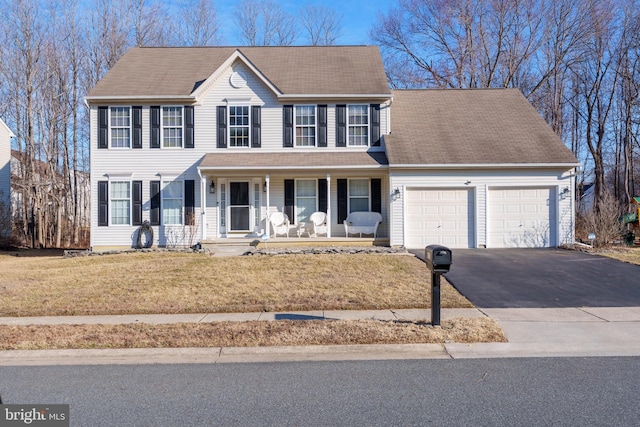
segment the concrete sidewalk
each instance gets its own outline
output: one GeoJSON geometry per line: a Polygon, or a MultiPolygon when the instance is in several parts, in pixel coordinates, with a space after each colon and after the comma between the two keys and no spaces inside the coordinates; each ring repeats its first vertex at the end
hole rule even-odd
{"type": "MultiPolygon", "coordinates": [[[[443,309],[441,318],[489,316],[498,322],[508,339],[509,343],[374,345],[309,346],[285,347],[142,349],[0,351],[0,366],[33,365],[155,364],[162,363],[228,363],[294,361],[420,359],[432,358],[449,359],[467,358],[640,356],[640,307],[583,307],[579,308],[471,309],[443,309]]],[[[408,320],[431,319],[430,310],[381,310],[377,311],[324,311],[268,313],[242,313],[158,315],[78,316],[15,318],[0,318],[0,325],[69,324],[108,324],[141,323],[161,324],[187,322],[241,321],[254,320],[274,321],[288,319],[299,320],[322,319],[376,319],[385,320],[404,319],[408,320]]]]}

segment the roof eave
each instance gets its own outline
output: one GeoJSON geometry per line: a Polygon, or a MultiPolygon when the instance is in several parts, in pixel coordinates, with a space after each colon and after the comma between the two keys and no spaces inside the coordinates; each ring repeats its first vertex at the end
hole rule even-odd
{"type": "Polygon", "coordinates": [[[388,168],[409,169],[517,169],[525,168],[530,169],[549,169],[570,168],[579,167],[580,163],[500,163],[478,164],[394,164],[390,163],[388,168]]]}
{"type": "Polygon", "coordinates": [[[127,102],[159,102],[163,101],[172,102],[195,103],[197,100],[195,96],[189,95],[136,95],[138,96],[124,95],[108,96],[102,95],[104,96],[86,96],[85,101],[90,104],[95,104],[109,102],[116,102],[120,103],[127,102]]]}
{"type": "Polygon", "coordinates": [[[391,99],[393,95],[389,94],[282,94],[278,96],[279,99],[286,100],[305,100],[314,99],[318,100],[327,99],[361,99],[382,100],[386,101],[391,99]]]}
{"type": "Polygon", "coordinates": [[[197,169],[201,172],[226,171],[269,170],[280,170],[289,171],[293,169],[316,170],[332,170],[341,169],[352,170],[357,169],[361,170],[370,169],[388,169],[389,166],[385,164],[379,165],[321,165],[313,166],[289,165],[269,166],[265,165],[259,166],[198,166],[197,169]]]}

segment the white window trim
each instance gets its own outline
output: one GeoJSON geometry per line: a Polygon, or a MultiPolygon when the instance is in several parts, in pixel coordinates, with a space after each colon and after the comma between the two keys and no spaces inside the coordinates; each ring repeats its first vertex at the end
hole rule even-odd
{"type": "Polygon", "coordinates": [[[349,178],[347,184],[347,212],[352,213],[351,205],[351,201],[352,197],[355,198],[364,199],[364,196],[351,196],[351,181],[362,181],[366,180],[368,187],[368,197],[367,195],[368,203],[368,211],[371,211],[372,194],[371,193],[371,179],[367,178],[349,178]]]}
{"type": "Polygon", "coordinates": [[[294,147],[303,149],[316,148],[318,143],[318,127],[317,108],[319,107],[315,104],[295,104],[293,111],[293,131],[294,147]],[[298,107],[314,107],[314,113],[313,115],[314,119],[314,126],[313,124],[314,132],[314,145],[299,145],[297,141],[297,133],[296,131],[298,127],[307,126],[297,123],[297,116],[296,111],[298,107]]]}
{"type": "Polygon", "coordinates": [[[124,106],[114,105],[108,107],[108,143],[110,149],[121,150],[128,150],[132,148],[133,129],[133,125],[132,108],[129,106],[124,106]],[[114,128],[119,129],[123,129],[127,127],[123,126],[112,126],[112,108],[124,108],[128,109],[129,115],[129,145],[125,147],[115,146],[112,144],[113,136],[112,131],[114,128]]]}
{"type": "MultiPolygon", "coordinates": [[[[298,181],[313,181],[315,186],[315,207],[312,213],[318,211],[319,199],[319,187],[317,178],[300,178],[295,180],[294,197],[294,204],[295,210],[294,214],[296,223],[298,223],[298,213],[299,215],[298,206],[299,206],[298,201],[298,181]]],[[[303,197],[306,199],[311,199],[311,197],[303,197]]]]}
{"type": "Polygon", "coordinates": [[[166,178],[160,180],[160,224],[164,226],[185,226],[185,198],[184,179],[174,179],[166,178]],[[165,221],[164,208],[165,210],[165,183],[170,183],[173,182],[179,182],[181,190],[181,200],[180,215],[181,223],[172,223],[170,224],[165,221]]]}
{"type": "MultiPolygon", "coordinates": [[[[185,132],[185,127],[184,106],[180,105],[162,105],[160,108],[160,145],[161,149],[174,150],[180,150],[184,148],[185,132]],[[180,146],[165,146],[164,135],[165,130],[164,121],[164,108],[179,108],[181,113],[181,118],[182,126],[181,124],[182,133],[180,146]]],[[[174,126],[166,126],[172,128],[174,126]]]]}
{"type": "MultiPolygon", "coordinates": [[[[227,134],[228,148],[235,149],[247,149],[251,148],[252,128],[252,108],[251,104],[247,103],[235,103],[227,105],[227,134]],[[243,146],[231,145],[231,127],[232,129],[231,120],[231,107],[237,108],[238,107],[247,107],[248,111],[248,134],[247,145],[243,146]]],[[[239,128],[244,126],[233,126],[239,128]]]]}
{"type": "Polygon", "coordinates": [[[347,126],[346,138],[347,146],[352,147],[368,147],[371,145],[370,128],[371,125],[370,108],[368,104],[347,104],[346,111],[346,120],[347,126]],[[353,106],[364,106],[365,108],[367,118],[366,131],[366,144],[362,145],[350,144],[350,129],[353,127],[361,127],[365,125],[359,124],[351,124],[349,118],[350,118],[349,111],[349,107],[353,106]]]}
{"type": "Polygon", "coordinates": [[[131,226],[132,221],[133,201],[133,196],[132,179],[119,179],[108,179],[108,221],[109,226],[118,227],[124,227],[131,226]],[[112,203],[116,200],[125,200],[123,199],[114,199],[112,196],[112,189],[114,183],[129,183],[129,222],[125,224],[119,224],[113,223],[113,217],[114,211],[112,203]]]}

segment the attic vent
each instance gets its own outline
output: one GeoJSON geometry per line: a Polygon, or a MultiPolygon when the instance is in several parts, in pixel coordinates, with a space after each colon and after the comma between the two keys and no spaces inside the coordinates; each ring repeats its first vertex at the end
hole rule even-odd
{"type": "Polygon", "coordinates": [[[247,82],[247,78],[245,73],[241,71],[235,71],[231,74],[230,79],[230,84],[235,88],[242,88],[246,86],[247,82]]]}

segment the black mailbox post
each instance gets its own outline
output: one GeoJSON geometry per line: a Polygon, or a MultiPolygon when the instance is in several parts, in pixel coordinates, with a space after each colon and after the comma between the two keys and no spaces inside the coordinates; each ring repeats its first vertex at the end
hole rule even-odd
{"type": "Polygon", "coordinates": [[[444,273],[449,272],[452,261],[452,251],[446,247],[438,245],[430,245],[425,248],[425,260],[427,267],[431,273],[431,295],[432,299],[431,320],[432,325],[436,326],[440,325],[441,298],[440,297],[440,276],[444,273]]]}

